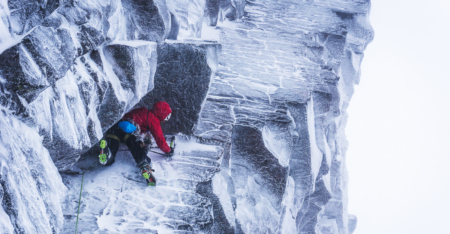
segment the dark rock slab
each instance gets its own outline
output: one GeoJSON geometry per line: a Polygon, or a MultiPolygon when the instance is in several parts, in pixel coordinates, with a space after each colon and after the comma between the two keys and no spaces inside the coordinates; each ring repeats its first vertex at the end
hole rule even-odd
{"type": "Polygon", "coordinates": [[[246,183],[245,177],[250,176],[259,184],[263,184],[264,186],[261,191],[261,194],[267,198],[275,209],[281,209],[282,194],[284,194],[288,172],[288,168],[280,165],[277,158],[273,156],[271,152],[265,147],[262,134],[258,129],[239,125],[235,125],[233,129],[232,137],[231,160],[231,168],[233,178],[240,178],[234,182],[238,185],[236,189],[239,189],[239,184],[246,183]]]}
{"type": "Polygon", "coordinates": [[[220,8],[220,0],[206,0],[206,4],[205,17],[207,21],[209,26],[216,26],[218,21],[219,14],[220,8]]]}
{"type": "Polygon", "coordinates": [[[188,135],[192,134],[199,117],[200,112],[210,86],[210,82],[217,66],[217,57],[220,52],[220,44],[205,42],[187,42],[185,43],[177,42],[162,44],[158,46],[158,63],[155,76],[155,88],[143,98],[137,106],[152,109],[155,102],[162,101],[166,101],[170,106],[172,110],[172,115],[170,121],[163,123],[162,127],[165,134],[169,134],[182,133],[188,135]]]}
{"type": "Polygon", "coordinates": [[[212,204],[213,215],[214,219],[212,226],[210,229],[213,233],[221,234],[234,233],[234,229],[228,221],[223,208],[218,197],[214,194],[211,180],[206,182],[198,183],[196,192],[202,196],[207,197],[212,204]]]}
{"type": "Polygon", "coordinates": [[[233,5],[231,1],[232,0],[220,0],[220,5],[219,5],[222,17],[222,21],[225,19],[232,21],[236,19],[236,9],[233,5]]]}
{"type": "Polygon", "coordinates": [[[102,44],[105,40],[104,36],[103,36],[102,32],[93,27],[89,25],[85,24],[85,25],[80,26],[80,32],[76,34],[79,42],[80,42],[82,49],[82,54],[85,54],[95,49],[102,44]]]}
{"type": "Polygon", "coordinates": [[[157,1],[151,0],[123,0],[122,3],[123,8],[126,10],[127,16],[127,34],[130,39],[140,40],[155,41],[159,42],[164,41],[167,37],[170,30],[170,14],[164,2],[157,1]]]}

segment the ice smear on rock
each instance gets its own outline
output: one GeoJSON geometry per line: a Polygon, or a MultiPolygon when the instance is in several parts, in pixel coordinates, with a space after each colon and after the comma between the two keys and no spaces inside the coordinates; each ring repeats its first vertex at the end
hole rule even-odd
{"type": "Polygon", "coordinates": [[[2,233],[55,233],[59,232],[63,222],[62,215],[61,202],[64,197],[66,189],[62,182],[59,174],[49,155],[47,149],[42,146],[41,139],[36,130],[26,125],[16,118],[4,107],[0,107],[0,175],[2,206],[0,223],[0,227],[3,228],[2,233]],[[10,231],[12,226],[15,231],[10,231]]]}
{"type": "Polygon", "coordinates": [[[264,143],[264,145],[278,160],[281,166],[288,166],[289,162],[290,154],[289,150],[290,146],[288,140],[290,140],[290,136],[284,136],[289,134],[278,133],[278,135],[270,130],[268,126],[264,126],[262,131],[264,143]]]}

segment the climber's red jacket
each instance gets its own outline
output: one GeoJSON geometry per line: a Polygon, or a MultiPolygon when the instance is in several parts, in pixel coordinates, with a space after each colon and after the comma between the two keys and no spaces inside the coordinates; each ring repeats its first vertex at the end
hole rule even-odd
{"type": "Polygon", "coordinates": [[[123,118],[124,120],[128,120],[132,119],[135,123],[139,125],[141,132],[145,132],[150,131],[158,146],[163,152],[167,153],[171,150],[166,141],[161,128],[161,123],[172,111],[168,103],[161,101],[163,102],[158,102],[154,104],[153,110],[151,111],[143,107],[135,109],[126,114],[123,118]]]}

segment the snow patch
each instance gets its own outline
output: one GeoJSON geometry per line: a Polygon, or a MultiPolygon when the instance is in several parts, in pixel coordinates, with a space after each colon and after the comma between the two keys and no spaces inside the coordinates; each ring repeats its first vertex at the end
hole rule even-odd
{"type": "Polygon", "coordinates": [[[12,234],[14,233],[14,229],[10,221],[10,219],[9,217],[4,210],[2,206],[0,206],[0,232],[4,234],[12,234]]]}
{"type": "Polygon", "coordinates": [[[293,207],[294,206],[295,194],[295,182],[294,180],[290,175],[287,180],[286,189],[285,193],[283,197],[282,206],[283,204],[284,210],[283,219],[281,220],[282,224],[281,226],[282,228],[281,233],[297,233],[296,222],[296,218],[295,220],[296,215],[295,211],[293,207]]]}
{"type": "Polygon", "coordinates": [[[228,221],[231,226],[235,227],[236,223],[235,222],[236,220],[232,203],[230,196],[227,191],[228,187],[227,183],[223,177],[220,173],[217,173],[212,179],[212,183],[213,191],[216,196],[218,196],[226,217],[228,221]]]}
{"type": "Polygon", "coordinates": [[[290,156],[289,147],[290,149],[288,142],[284,139],[280,135],[273,132],[266,126],[264,126],[262,130],[262,135],[265,147],[277,158],[279,162],[283,167],[287,167],[289,164],[289,160],[290,156]]]}
{"type": "Polygon", "coordinates": [[[316,141],[315,124],[315,116],[313,107],[314,105],[312,96],[311,95],[311,99],[308,103],[307,108],[307,118],[309,137],[310,141],[311,153],[311,163],[313,179],[313,185],[315,185],[315,182],[317,178],[321,165],[323,157],[323,154],[319,148],[316,141]]]}

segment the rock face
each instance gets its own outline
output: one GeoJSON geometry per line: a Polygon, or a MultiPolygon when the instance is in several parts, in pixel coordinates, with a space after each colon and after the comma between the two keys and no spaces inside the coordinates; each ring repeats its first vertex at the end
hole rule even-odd
{"type": "Polygon", "coordinates": [[[0,209],[0,233],[54,233],[59,232],[63,223],[62,212],[60,201],[64,199],[66,189],[56,168],[50,157],[48,150],[44,148],[36,130],[28,126],[16,118],[5,108],[1,106],[0,117],[0,198],[2,198],[2,205],[0,209]]]}
{"type": "Polygon", "coordinates": [[[170,121],[162,125],[163,133],[170,134],[182,133],[188,135],[192,134],[195,126],[198,121],[200,112],[210,86],[211,80],[213,78],[218,66],[218,60],[221,46],[215,43],[188,41],[183,42],[171,42],[164,44],[158,46],[158,63],[155,76],[154,89],[141,99],[140,103],[135,107],[145,107],[149,109],[153,109],[153,104],[159,101],[165,101],[170,104],[173,113],[170,121]]]}
{"type": "Polygon", "coordinates": [[[153,89],[153,79],[156,68],[156,44],[151,42],[139,41],[131,42],[118,42],[93,51],[86,55],[76,60],[70,71],[51,88],[44,91],[34,102],[29,105],[29,112],[39,126],[40,133],[44,138],[43,143],[49,151],[57,167],[61,170],[66,170],[78,160],[80,155],[96,143],[103,137],[103,133],[117,121],[149,91],[153,89]]]}
{"type": "Polygon", "coordinates": [[[151,108],[156,101],[166,101],[172,106],[173,114],[171,120],[162,126],[165,133],[176,135],[179,143],[172,159],[149,153],[158,181],[157,187],[146,188],[131,156],[123,146],[111,168],[95,165],[84,177],[79,232],[94,233],[330,233],[349,234],[356,229],[357,218],[347,213],[347,182],[345,160],[347,144],[344,131],[347,118],[346,110],[353,92],[353,86],[359,82],[360,68],[364,50],[373,37],[373,31],[368,20],[370,1],[318,0],[312,1],[274,0],[174,0],[36,1],[0,0],[0,200],[0,232],[5,233],[71,233],[75,228],[81,173],[97,160],[98,143],[104,132],[130,110],[142,106],[151,108]]]}
{"type": "MultiPolygon", "coordinates": [[[[218,26],[223,52],[219,61],[220,66],[209,91],[194,134],[199,137],[229,143],[229,157],[226,152],[222,163],[220,175],[227,179],[227,187],[235,187],[226,196],[236,199],[230,209],[234,211],[228,217],[232,217],[235,231],[241,230],[246,233],[349,233],[354,230],[354,222],[349,226],[347,210],[347,182],[345,164],[345,152],[347,145],[345,138],[346,109],[353,92],[353,85],[358,83],[360,74],[359,66],[364,50],[374,35],[367,19],[370,2],[318,1],[312,2],[290,1],[250,1],[245,8],[245,16],[231,27],[225,24],[218,26]],[[269,180],[270,176],[274,176],[277,183],[269,180]],[[250,225],[256,222],[260,225],[250,225]]],[[[222,207],[226,203],[220,200],[222,207]]]]}

